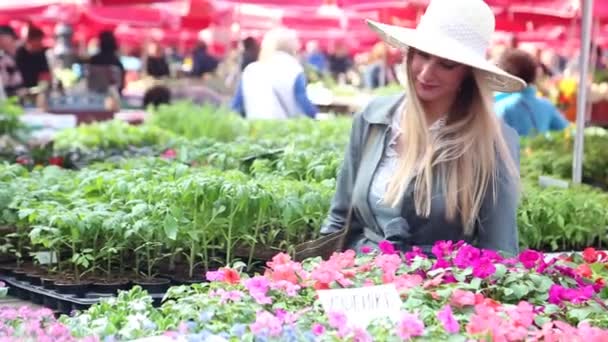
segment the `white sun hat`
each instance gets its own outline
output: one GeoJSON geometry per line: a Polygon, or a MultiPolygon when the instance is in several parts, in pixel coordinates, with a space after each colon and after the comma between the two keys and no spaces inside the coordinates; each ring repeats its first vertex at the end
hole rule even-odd
{"type": "Polygon", "coordinates": [[[401,49],[409,47],[446,59],[470,66],[478,70],[487,81],[492,90],[504,92],[516,92],[526,87],[526,83],[521,79],[506,72],[498,67],[486,58],[486,52],[489,46],[495,27],[495,17],[490,7],[483,0],[431,0],[416,29],[384,24],[367,19],[368,25],[384,40],[391,45],[401,49]]]}

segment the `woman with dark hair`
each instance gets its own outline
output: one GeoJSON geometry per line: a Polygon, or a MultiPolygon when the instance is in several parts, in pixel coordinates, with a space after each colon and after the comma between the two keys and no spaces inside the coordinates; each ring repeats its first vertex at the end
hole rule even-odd
{"type": "Polygon", "coordinates": [[[89,63],[90,65],[105,66],[116,66],[119,70],[119,77],[118,84],[119,92],[121,92],[124,87],[124,80],[125,70],[118,56],[118,44],[112,31],[102,31],[99,35],[99,52],[90,58],[89,63]]]}
{"type": "Polygon", "coordinates": [[[501,57],[499,61],[499,66],[506,71],[522,79],[527,83],[527,87],[520,91],[500,98],[495,105],[495,111],[507,124],[515,129],[521,137],[536,134],[541,134],[551,131],[562,130],[568,126],[568,122],[564,117],[550,101],[546,99],[538,97],[536,88],[534,84],[537,75],[538,65],[533,56],[523,50],[515,49],[509,49],[501,57]]]}

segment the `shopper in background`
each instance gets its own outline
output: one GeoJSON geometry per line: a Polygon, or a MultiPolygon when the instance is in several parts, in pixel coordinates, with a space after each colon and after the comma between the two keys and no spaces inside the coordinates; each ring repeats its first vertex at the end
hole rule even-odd
{"type": "Polygon", "coordinates": [[[17,49],[17,36],[14,30],[9,26],[0,26],[0,82],[3,87],[5,96],[9,97],[18,95],[23,88],[23,82],[22,77],[15,60],[15,56],[17,49]]]}
{"type": "Polygon", "coordinates": [[[102,31],[99,35],[99,52],[90,58],[89,63],[90,65],[103,66],[115,66],[118,71],[117,80],[114,80],[118,87],[119,92],[122,92],[124,85],[124,80],[125,70],[119,58],[118,53],[119,47],[116,39],[112,31],[102,31]]]}
{"type": "Polygon", "coordinates": [[[162,78],[170,76],[170,71],[168,62],[163,50],[159,44],[155,42],[151,42],[148,47],[148,54],[145,61],[146,69],[146,74],[154,78],[162,78]]]}
{"type": "Polygon", "coordinates": [[[549,131],[555,131],[562,130],[567,127],[569,123],[553,104],[548,100],[537,96],[537,90],[534,83],[538,74],[538,65],[533,56],[525,51],[518,49],[508,49],[502,56],[499,61],[499,66],[508,72],[521,78],[527,83],[527,87],[519,92],[503,96],[496,102],[495,107],[496,114],[517,131],[520,136],[525,136],[545,133],[549,131]]]}
{"type": "Polygon", "coordinates": [[[241,64],[241,72],[250,64],[258,60],[260,49],[258,42],[252,37],[248,37],[243,40],[243,50],[241,64]]]}
{"type": "Polygon", "coordinates": [[[318,110],[308,98],[306,91],[307,82],[303,68],[296,56],[299,45],[299,40],[295,31],[282,28],[277,28],[266,33],[262,42],[259,60],[248,65],[243,72],[241,80],[232,103],[232,108],[245,117],[251,119],[283,119],[299,117],[303,114],[314,118],[318,110]]]}
{"type": "Polygon", "coordinates": [[[206,43],[202,41],[199,41],[196,46],[193,52],[192,57],[192,68],[191,75],[195,77],[201,77],[209,73],[213,73],[217,68],[219,64],[219,60],[213,56],[208,52],[208,48],[206,43]]]}
{"type": "Polygon", "coordinates": [[[46,48],[43,44],[44,34],[42,30],[34,26],[30,26],[28,29],[25,43],[17,49],[15,56],[16,63],[23,79],[23,85],[28,88],[37,86],[39,82],[45,80],[50,82],[50,71],[46,55],[46,48]]]}

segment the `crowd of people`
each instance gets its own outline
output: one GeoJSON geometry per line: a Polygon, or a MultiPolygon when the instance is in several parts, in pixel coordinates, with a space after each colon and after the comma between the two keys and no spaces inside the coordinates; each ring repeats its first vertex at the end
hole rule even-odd
{"type": "MultiPolygon", "coordinates": [[[[314,118],[319,111],[307,94],[307,84],[319,80],[336,84],[348,84],[359,89],[373,89],[392,84],[404,83],[405,78],[403,52],[381,41],[368,50],[353,55],[345,41],[337,41],[328,47],[323,47],[316,41],[301,42],[294,31],[282,27],[268,31],[260,41],[250,36],[240,42],[221,57],[209,50],[209,43],[202,38],[189,50],[163,45],[159,42],[146,40],[139,46],[120,46],[112,31],[104,31],[83,51],[70,46],[71,32],[65,28],[55,38],[56,47],[44,47],[44,32],[35,26],[29,26],[21,37],[9,26],[0,26],[0,77],[5,95],[23,97],[36,91],[41,82],[62,86],[55,75],[56,68],[66,68],[66,55],[71,51],[71,63],[81,67],[72,69],[86,77],[101,78],[112,75],[108,81],[120,95],[128,83],[146,77],[162,80],[186,77],[198,80],[209,78],[220,79],[228,91],[232,108],[243,116],[249,118],[290,118],[302,115],[314,118]],[[112,68],[109,74],[105,68],[95,74],[95,66],[112,68]]],[[[545,98],[544,79],[560,77],[566,71],[576,66],[576,58],[569,59],[550,50],[521,49],[514,39],[507,45],[492,46],[487,56],[504,69],[524,80],[528,86],[515,94],[496,93],[495,112],[522,135],[538,134],[565,128],[569,123],[555,106],[545,98]]],[[[168,86],[155,84],[146,95],[144,105],[170,102],[171,90],[168,86]]],[[[595,70],[607,69],[608,58],[598,46],[595,57],[595,70]]]]}

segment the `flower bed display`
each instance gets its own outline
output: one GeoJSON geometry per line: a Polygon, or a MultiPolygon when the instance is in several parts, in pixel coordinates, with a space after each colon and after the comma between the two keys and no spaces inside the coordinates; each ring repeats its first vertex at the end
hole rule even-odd
{"type": "Polygon", "coordinates": [[[106,340],[124,340],[156,335],[173,336],[186,336],[191,340],[224,341],[400,341],[408,340],[481,341],[605,341],[608,337],[608,291],[605,285],[608,256],[589,248],[583,254],[550,258],[537,251],[527,250],[514,259],[504,259],[495,252],[478,249],[463,243],[439,242],[433,248],[434,259],[429,259],[416,249],[404,255],[395,253],[390,243],[382,242],[379,253],[370,250],[366,255],[356,256],[353,251],[335,254],[328,260],[311,259],[301,263],[294,262],[285,254],[278,254],[269,262],[264,274],[251,276],[241,273],[239,265],[207,273],[208,283],[170,288],[162,307],[154,308],[146,293],[137,288],[99,304],[84,312],[60,319],[76,337],[97,336],[106,340]],[[378,318],[365,327],[348,320],[346,312],[325,312],[317,296],[318,290],[363,287],[393,283],[401,297],[400,314],[396,317],[378,318]]]}

